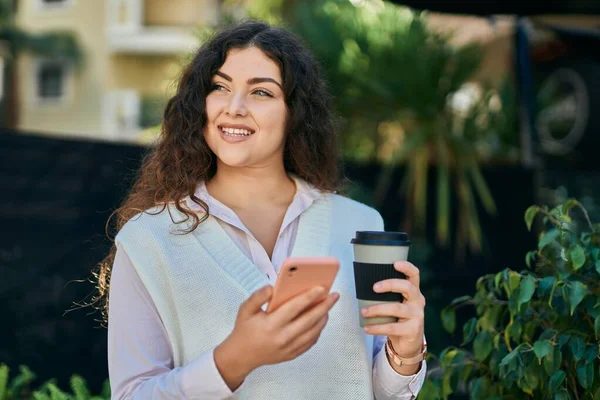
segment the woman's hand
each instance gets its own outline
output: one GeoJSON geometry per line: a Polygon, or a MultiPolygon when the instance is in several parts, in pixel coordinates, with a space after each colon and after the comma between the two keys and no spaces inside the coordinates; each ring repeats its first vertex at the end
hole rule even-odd
{"type": "MultiPolygon", "coordinates": [[[[404,302],[379,304],[361,310],[363,316],[368,317],[388,316],[399,317],[398,322],[394,323],[368,326],[364,327],[365,332],[372,335],[387,335],[391,340],[393,347],[401,358],[411,358],[421,354],[424,337],[424,319],[425,299],[420,290],[420,276],[418,268],[409,262],[401,261],[393,264],[396,270],[405,274],[407,279],[390,279],[378,282],[374,286],[374,291],[378,293],[390,292],[401,293],[404,297],[404,302]]],[[[395,370],[404,375],[414,374],[419,370],[420,364],[398,367],[392,364],[395,370]]]]}
{"type": "Polygon", "coordinates": [[[224,380],[232,391],[239,387],[248,374],[262,365],[276,364],[294,359],[312,347],[317,341],[328,320],[328,312],[338,300],[340,294],[334,293],[330,294],[327,299],[312,308],[308,309],[323,293],[324,289],[320,287],[299,295],[288,301],[273,312],[268,314],[261,310],[262,305],[269,301],[272,295],[272,286],[267,286],[254,293],[240,306],[234,329],[225,341],[215,349],[214,354],[215,363],[224,380]]]}

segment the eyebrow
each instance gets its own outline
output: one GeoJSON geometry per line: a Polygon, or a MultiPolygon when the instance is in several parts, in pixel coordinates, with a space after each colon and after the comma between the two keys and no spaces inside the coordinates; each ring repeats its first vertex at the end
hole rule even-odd
{"type": "MultiPolygon", "coordinates": [[[[283,88],[281,84],[275,80],[271,78],[265,77],[257,77],[249,79],[247,81],[248,85],[252,85],[265,82],[270,82],[276,84],[283,92],[283,88]]],[[[232,82],[232,78],[228,75],[218,70],[215,74],[230,82],[232,82]]]]}

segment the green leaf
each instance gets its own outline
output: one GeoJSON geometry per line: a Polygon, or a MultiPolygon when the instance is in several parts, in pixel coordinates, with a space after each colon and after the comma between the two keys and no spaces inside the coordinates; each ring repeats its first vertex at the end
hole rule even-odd
{"type": "Polygon", "coordinates": [[[493,349],[493,339],[488,331],[482,329],[476,337],[473,344],[474,355],[477,361],[483,362],[489,355],[493,349]]]}
{"type": "Polygon", "coordinates": [[[473,381],[469,391],[472,399],[483,399],[489,385],[489,380],[485,377],[479,377],[473,381]]]}
{"type": "Polygon", "coordinates": [[[419,393],[419,396],[422,396],[423,399],[432,400],[437,400],[441,398],[441,394],[438,382],[435,382],[431,379],[426,379],[419,393]]]}
{"type": "Polygon", "coordinates": [[[592,344],[594,345],[587,346],[587,348],[585,352],[584,357],[585,360],[590,362],[595,360],[595,358],[599,355],[600,351],[597,344],[592,344]]]}
{"type": "Polygon", "coordinates": [[[456,313],[454,308],[450,307],[447,307],[443,309],[441,313],[442,323],[447,332],[453,334],[455,330],[456,326],[456,313]]]}
{"type": "Polygon", "coordinates": [[[564,227],[565,227],[566,224],[568,224],[572,223],[572,219],[570,216],[566,215],[562,215],[558,217],[558,219],[561,223],[561,226],[564,227]]]}
{"type": "Polygon", "coordinates": [[[451,366],[454,359],[458,353],[458,350],[455,348],[445,348],[447,349],[443,350],[440,356],[441,363],[444,368],[447,368],[451,366]]]}
{"type": "Polygon", "coordinates": [[[532,268],[533,263],[535,260],[535,255],[538,253],[535,251],[529,251],[526,255],[526,263],[527,267],[532,268]]]}
{"type": "Polygon", "coordinates": [[[551,394],[556,394],[558,390],[562,384],[566,376],[565,372],[562,370],[560,370],[551,376],[549,383],[549,389],[551,394]]]}
{"type": "Polygon", "coordinates": [[[472,341],[474,337],[477,323],[477,318],[473,317],[474,318],[469,319],[465,325],[463,327],[463,345],[468,343],[472,341]]]}
{"type": "Polygon", "coordinates": [[[541,250],[554,241],[559,235],[560,231],[556,229],[552,229],[547,232],[546,231],[540,239],[538,245],[538,249],[541,250]]]}
{"type": "Polygon", "coordinates": [[[553,276],[548,276],[543,278],[539,279],[538,284],[538,294],[540,297],[544,297],[548,295],[556,281],[557,281],[555,277],[553,276]]]}
{"type": "Polygon", "coordinates": [[[594,325],[595,334],[597,339],[600,339],[600,314],[599,316],[595,318],[594,325]]]}
{"type": "Polygon", "coordinates": [[[593,400],[600,400],[600,386],[596,391],[594,395],[593,400]]]}
{"type": "Polygon", "coordinates": [[[595,268],[598,274],[599,273],[600,275],[600,260],[597,260],[595,263],[595,268]]]}
{"type": "Polygon", "coordinates": [[[444,374],[442,382],[442,394],[444,399],[446,399],[449,395],[453,393],[452,380],[451,381],[452,375],[452,371],[454,370],[450,370],[448,371],[444,371],[444,374]]]}
{"type": "Polygon", "coordinates": [[[561,281],[556,281],[553,286],[550,293],[548,303],[549,307],[552,308],[552,303],[554,296],[554,294],[558,286],[562,285],[564,283],[561,281]]]}
{"type": "Polygon", "coordinates": [[[472,297],[467,295],[465,296],[463,296],[453,299],[451,303],[449,304],[452,306],[472,300],[472,297]]]}
{"type": "Polygon", "coordinates": [[[570,249],[570,257],[572,261],[574,269],[577,270],[581,268],[585,263],[586,258],[585,256],[585,252],[582,246],[581,246],[577,244],[570,249]]]}
{"type": "Polygon", "coordinates": [[[572,316],[576,308],[579,304],[584,298],[586,294],[587,290],[587,286],[579,281],[574,281],[569,284],[568,289],[568,293],[570,309],[570,313],[572,316]]]}
{"type": "Polygon", "coordinates": [[[514,271],[509,271],[509,287],[511,291],[511,293],[515,291],[519,286],[521,279],[521,275],[514,271]]]}
{"type": "Polygon", "coordinates": [[[519,320],[515,320],[511,323],[510,323],[508,327],[506,328],[509,335],[513,340],[513,341],[517,343],[521,342],[521,337],[523,329],[523,327],[520,321],[519,320]]]}
{"type": "Polygon", "coordinates": [[[10,369],[9,368],[6,364],[2,363],[1,365],[0,363],[0,399],[5,399],[6,390],[7,388],[10,369]]]}
{"type": "Polygon", "coordinates": [[[585,347],[586,347],[585,343],[580,337],[576,336],[572,336],[570,340],[570,348],[572,353],[575,360],[578,361],[583,357],[585,351],[585,347]]]}
{"type": "Polygon", "coordinates": [[[587,296],[582,305],[585,304],[585,312],[588,313],[591,319],[594,319],[600,315],[600,309],[594,307],[596,299],[596,297],[591,296],[587,296]]]}
{"type": "Polygon", "coordinates": [[[548,353],[544,359],[543,362],[544,367],[548,375],[551,376],[559,370],[562,359],[562,355],[558,347],[554,347],[554,350],[548,353]]]}
{"type": "Polygon", "coordinates": [[[532,391],[538,388],[540,384],[540,375],[539,365],[533,357],[528,357],[528,363],[525,368],[523,372],[523,376],[529,387],[532,391]]]}
{"type": "Polygon", "coordinates": [[[571,335],[562,333],[564,334],[560,334],[558,338],[558,344],[559,348],[560,348],[570,340],[571,336],[571,335]]]}
{"type": "Polygon", "coordinates": [[[52,383],[48,385],[48,388],[51,394],[52,399],[55,400],[68,400],[67,397],[66,393],[65,393],[59,389],[56,385],[52,383]]]}
{"type": "Polygon", "coordinates": [[[532,276],[528,275],[521,281],[518,300],[518,310],[520,310],[521,306],[529,302],[535,291],[535,280],[532,276]]]}
{"type": "Polygon", "coordinates": [[[580,202],[574,199],[567,199],[562,205],[561,210],[563,214],[568,214],[569,210],[575,206],[581,206],[580,202]]]}
{"type": "Polygon", "coordinates": [[[532,224],[535,217],[540,210],[541,209],[537,206],[531,206],[526,210],[524,218],[528,230],[531,231],[532,224]]]}
{"type": "Polygon", "coordinates": [[[541,361],[549,352],[553,350],[553,345],[550,341],[546,340],[539,340],[535,342],[533,347],[536,357],[541,361]]]}
{"type": "Polygon", "coordinates": [[[493,341],[493,345],[494,349],[498,350],[499,349],[502,338],[502,335],[503,334],[499,333],[495,335],[493,341]]]}
{"type": "Polygon", "coordinates": [[[494,282],[496,291],[499,291],[501,286],[502,276],[503,275],[502,272],[500,272],[495,275],[494,282]]]}
{"type": "Polygon", "coordinates": [[[91,396],[91,394],[84,379],[78,375],[73,375],[70,380],[70,385],[73,392],[76,400],[88,400],[91,396]]]}
{"type": "Polygon", "coordinates": [[[519,349],[517,348],[515,349],[509,353],[501,360],[500,367],[511,367],[511,366],[517,359],[518,354],[519,356],[519,349]]]}
{"type": "Polygon", "coordinates": [[[563,388],[560,392],[555,395],[554,400],[571,400],[571,398],[568,392],[564,389],[563,388]]]}
{"type": "Polygon", "coordinates": [[[591,361],[587,363],[583,364],[580,363],[577,367],[576,373],[578,382],[580,383],[583,388],[587,389],[591,387],[594,379],[594,365],[591,361]]]}

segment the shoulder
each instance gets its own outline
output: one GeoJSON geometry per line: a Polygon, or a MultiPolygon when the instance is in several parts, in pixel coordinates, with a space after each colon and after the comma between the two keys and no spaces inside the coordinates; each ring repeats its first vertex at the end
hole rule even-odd
{"type": "Polygon", "coordinates": [[[355,221],[359,225],[366,225],[373,226],[373,230],[383,230],[383,219],[379,212],[375,208],[339,194],[327,194],[332,204],[332,212],[338,217],[342,219],[347,219],[355,221]]]}
{"type": "Polygon", "coordinates": [[[172,205],[160,205],[145,210],[137,214],[127,221],[119,231],[115,239],[118,242],[126,242],[134,239],[138,239],[154,237],[157,238],[169,236],[176,231],[189,229],[192,225],[194,220],[178,210],[172,205]]]}

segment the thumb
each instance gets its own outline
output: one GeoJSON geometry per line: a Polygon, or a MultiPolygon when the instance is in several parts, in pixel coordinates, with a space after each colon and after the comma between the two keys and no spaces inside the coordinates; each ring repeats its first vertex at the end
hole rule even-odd
{"type": "Polygon", "coordinates": [[[267,285],[251,294],[249,298],[241,305],[239,312],[240,316],[248,317],[257,313],[261,311],[261,307],[268,301],[270,300],[273,292],[272,286],[267,285]]]}

